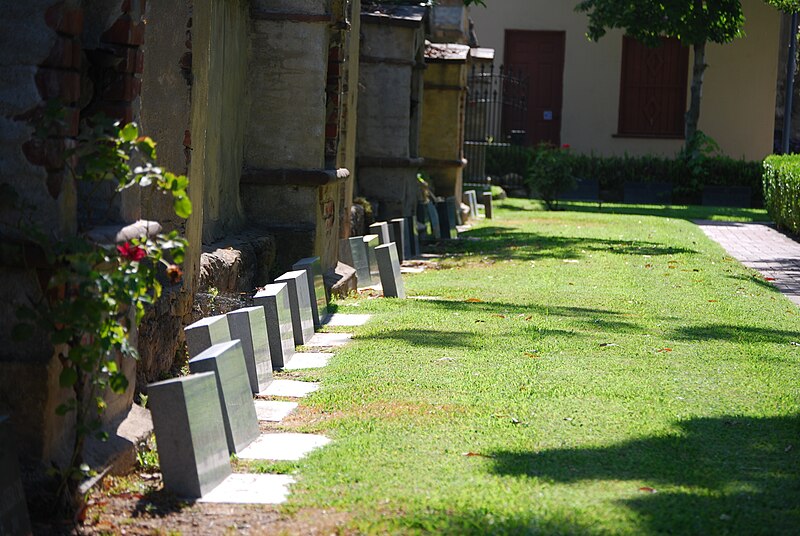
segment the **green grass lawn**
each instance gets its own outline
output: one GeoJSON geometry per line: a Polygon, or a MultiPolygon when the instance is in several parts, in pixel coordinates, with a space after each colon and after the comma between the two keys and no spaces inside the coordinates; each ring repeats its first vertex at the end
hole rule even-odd
{"type": "Polygon", "coordinates": [[[325,433],[335,441],[297,464],[265,466],[264,470],[295,472],[298,480],[287,509],[320,508],[349,512],[352,529],[369,533],[519,534],[546,533],[798,534],[800,527],[800,310],[750,270],[743,268],[685,218],[722,216],[743,220],[766,220],[764,212],[677,208],[661,214],[653,208],[572,204],[566,212],[544,212],[527,199],[499,203],[495,220],[482,222],[453,243],[440,247],[442,269],[404,277],[410,294],[438,300],[350,299],[336,303],[340,313],[373,313],[371,323],[355,330],[357,340],[338,353],[326,369],[305,376],[322,381],[323,389],[303,402],[298,419],[301,430],[325,433]]]}

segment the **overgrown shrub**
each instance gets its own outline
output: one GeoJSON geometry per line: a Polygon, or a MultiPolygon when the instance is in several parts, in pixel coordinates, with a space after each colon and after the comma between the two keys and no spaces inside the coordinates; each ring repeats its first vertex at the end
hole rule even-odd
{"type": "Polygon", "coordinates": [[[787,230],[793,233],[800,233],[800,155],[773,155],[766,158],[763,164],[763,192],[765,205],[771,217],[781,229],[787,230]]]}
{"type": "Polygon", "coordinates": [[[541,144],[533,150],[530,167],[526,176],[531,188],[545,203],[548,209],[552,210],[558,208],[558,200],[561,195],[575,188],[575,179],[573,173],[573,159],[568,146],[558,147],[547,144],[541,144]]]}

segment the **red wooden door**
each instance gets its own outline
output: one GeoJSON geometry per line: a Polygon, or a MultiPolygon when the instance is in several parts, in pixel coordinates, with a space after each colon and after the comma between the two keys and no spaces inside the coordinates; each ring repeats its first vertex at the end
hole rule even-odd
{"type": "Polygon", "coordinates": [[[565,49],[565,31],[541,31],[505,30],[505,65],[515,71],[519,71],[529,78],[526,120],[526,144],[535,145],[541,142],[548,142],[557,146],[561,146],[561,125],[563,94],[563,80],[565,49]]]}

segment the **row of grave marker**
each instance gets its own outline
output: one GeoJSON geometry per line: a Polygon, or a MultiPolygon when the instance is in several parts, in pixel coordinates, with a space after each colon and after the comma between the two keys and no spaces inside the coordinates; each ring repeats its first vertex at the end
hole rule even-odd
{"type": "MultiPolygon", "coordinates": [[[[328,313],[319,257],[296,262],[293,269],[257,291],[252,305],[221,315],[205,318],[185,328],[191,375],[148,385],[148,393],[165,488],[185,498],[203,498],[231,476],[230,453],[248,459],[248,452],[264,451],[264,442],[275,439],[260,434],[253,395],[268,394],[275,370],[287,368],[295,354],[295,347],[309,344],[328,313]]],[[[366,256],[374,258],[386,296],[405,297],[396,245],[393,241],[379,246],[377,237],[368,241],[361,237],[360,243],[366,256]]],[[[336,339],[338,334],[320,334],[336,339]]],[[[318,437],[316,442],[327,442],[326,438],[318,437]]]]}

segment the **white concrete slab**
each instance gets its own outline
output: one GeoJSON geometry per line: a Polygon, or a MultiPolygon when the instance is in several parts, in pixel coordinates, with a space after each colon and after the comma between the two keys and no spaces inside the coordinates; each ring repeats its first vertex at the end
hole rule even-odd
{"type": "Polygon", "coordinates": [[[298,403],[293,402],[277,401],[259,400],[255,400],[254,403],[257,416],[259,421],[280,422],[294,411],[298,407],[298,403]]]}
{"type": "Polygon", "coordinates": [[[400,270],[401,274],[414,274],[423,273],[426,269],[426,268],[422,266],[410,267],[412,266],[406,267],[401,266],[400,270]]]}
{"type": "Polygon", "coordinates": [[[328,362],[333,355],[332,353],[316,352],[311,352],[307,353],[303,352],[299,352],[294,354],[289,363],[285,365],[284,370],[294,370],[320,368],[327,366],[328,362]]]}
{"type": "Polygon", "coordinates": [[[274,380],[266,389],[259,394],[259,396],[271,396],[295,398],[302,398],[319,389],[319,383],[290,380],[274,380]]]}
{"type": "Polygon", "coordinates": [[[353,335],[348,333],[317,333],[304,345],[308,347],[337,347],[342,346],[350,342],[353,335]]]}
{"type": "Polygon", "coordinates": [[[372,316],[368,314],[349,314],[335,313],[328,316],[324,324],[328,326],[339,327],[352,327],[361,326],[367,323],[372,316]]]}
{"type": "Polygon", "coordinates": [[[237,474],[231,475],[215,488],[198,501],[202,503],[235,504],[280,504],[286,501],[290,493],[289,486],[296,482],[292,477],[285,475],[257,474],[237,474]]]}
{"type": "Polygon", "coordinates": [[[263,460],[280,460],[295,461],[302,458],[312,451],[331,442],[329,438],[320,435],[292,433],[271,433],[262,435],[237,455],[240,459],[263,460]]]}

